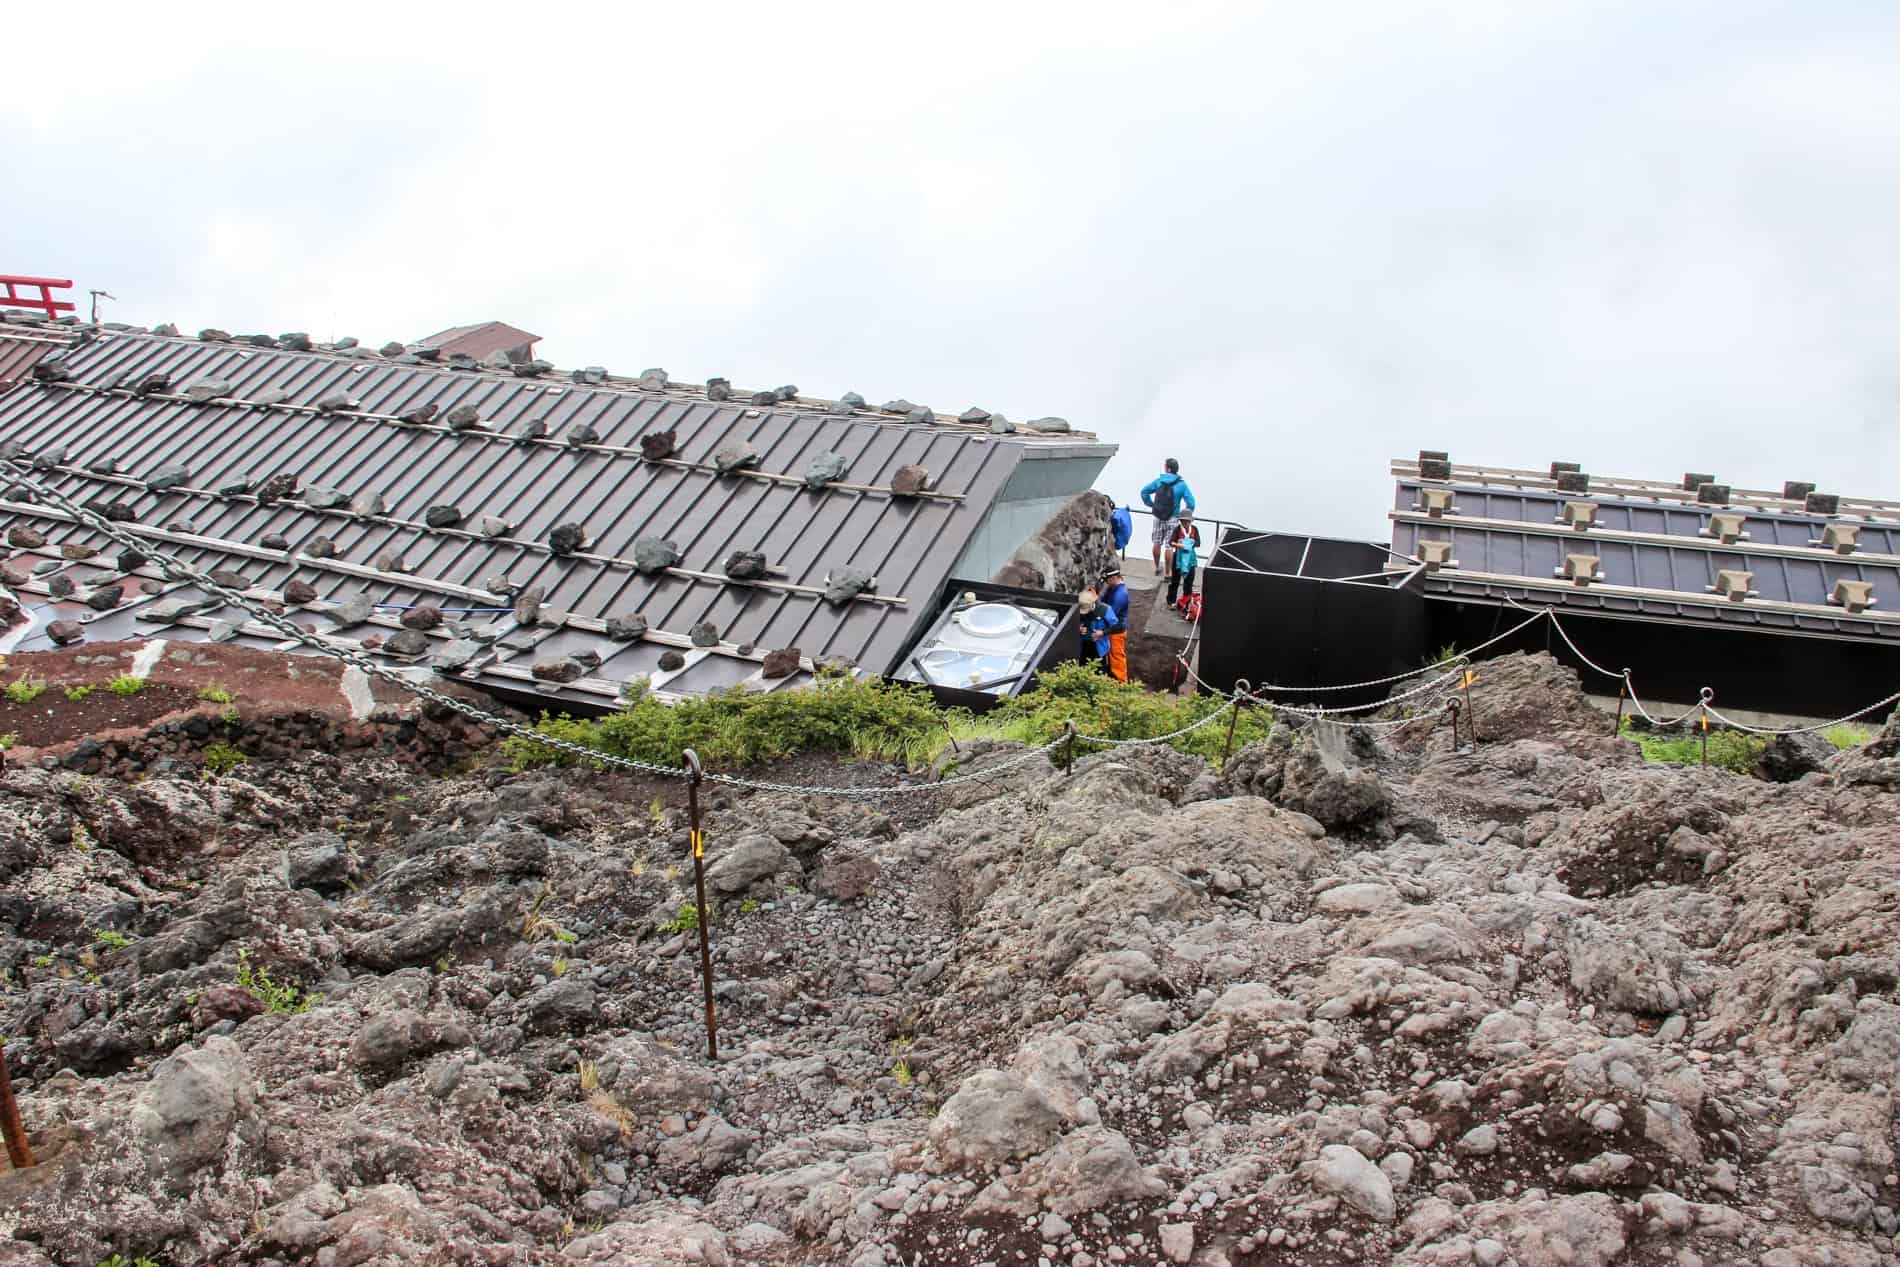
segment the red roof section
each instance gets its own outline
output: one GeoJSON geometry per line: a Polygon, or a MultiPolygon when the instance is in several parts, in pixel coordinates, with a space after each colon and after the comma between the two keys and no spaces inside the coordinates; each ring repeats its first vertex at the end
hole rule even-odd
{"type": "Polygon", "coordinates": [[[499,321],[490,321],[446,329],[421,340],[421,345],[440,349],[445,354],[462,353],[481,361],[497,351],[506,351],[534,344],[541,337],[499,321]]]}

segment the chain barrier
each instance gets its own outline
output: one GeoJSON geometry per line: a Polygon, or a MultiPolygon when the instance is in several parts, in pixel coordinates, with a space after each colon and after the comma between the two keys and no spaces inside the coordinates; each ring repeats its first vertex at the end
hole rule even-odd
{"type": "Polygon", "coordinates": [[[1884,699],[1857,711],[1832,720],[1803,727],[1779,729],[1754,727],[1731,719],[1711,707],[1704,707],[1708,715],[1732,729],[1759,736],[1787,736],[1816,733],[1826,730],[1834,726],[1857,720],[1865,715],[1900,701],[1900,692],[1896,692],[1884,699]]]}
{"type": "Polygon", "coordinates": [[[1317,686],[1301,686],[1266,684],[1258,688],[1255,693],[1278,691],[1297,692],[1326,692],[1368,688],[1409,679],[1467,659],[1507,639],[1548,615],[1548,611],[1536,611],[1529,619],[1473,648],[1428,665],[1402,673],[1360,682],[1317,686]]]}

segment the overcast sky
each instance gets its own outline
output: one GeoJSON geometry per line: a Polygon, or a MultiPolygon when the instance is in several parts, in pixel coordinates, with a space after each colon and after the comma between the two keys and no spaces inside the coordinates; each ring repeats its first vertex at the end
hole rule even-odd
{"type": "Polygon", "coordinates": [[[493,316],[541,333],[549,360],[841,394],[1067,418],[1122,445],[1101,486],[1126,501],[1167,455],[1179,456],[1205,513],[1269,528],[1383,539],[1388,457],[1445,447],[1459,460],[1661,477],[1696,468],[1751,487],[1802,477],[1845,492],[1900,496],[1900,6],[1890,0],[1675,3],[1030,4],[510,7],[432,22],[392,7],[14,6],[0,117],[0,271],[53,274],[117,294],[109,318],[386,341],[493,316]]]}

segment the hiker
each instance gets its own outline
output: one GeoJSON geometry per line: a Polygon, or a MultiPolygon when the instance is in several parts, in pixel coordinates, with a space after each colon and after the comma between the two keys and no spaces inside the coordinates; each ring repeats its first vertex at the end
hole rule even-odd
{"type": "Polygon", "coordinates": [[[1183,510],[1192,512],[1197,504],[1186,482],[1180,476],[1178,459],[1167,458],[1164,472],[1140,490],[1140,496],[1154,516],[1155,524],[1151,535],[1154,565],[1157,574],[1161,574],[1163,547],[1172,540],[1177,518],[1183,510]]]}
{"type": "Polygon", "coordinates": [[[1115,616],[1117,627],[1110,635],[1106,664],[1110,676],[1118,681],[1128,682],[1126,643],[1128,630],[1129,593],[1119,565],[1114,563],[1101,579],[1100,598],[1115,616]]]}
{"type": "Polygon", "coordinates": [[[1114,610],[1100,600],[1096,590],[1091,588],[1081,591],[1077,604],[1083,652],[1086,658],[1096,665],[1104,664],[1109,653],[1111,635],[1120,626],[1114,610]]]}
{"type": "Polygon", "coordinates": [[[1194,578],[1198,563],[1198,551],[1202,543],[1191,509],[1181,511],[1173,534],[1168,544],[1169,557],[1167,603],[1173,607],[1177,600],[1177,588],[1181,589],[1184,597],[1191,598],[1194,593],[1194,578]]]}

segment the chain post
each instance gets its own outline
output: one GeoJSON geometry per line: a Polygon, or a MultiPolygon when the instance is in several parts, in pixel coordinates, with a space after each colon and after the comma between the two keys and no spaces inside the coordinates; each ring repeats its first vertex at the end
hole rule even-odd
{"type": "Polygon", "coordinates": [[[709,1059],[717,1061],[718,1055],[712,968],[710,960],[709,915],[705,892],[704,867],[704,842],[698,794],[703,777],[703,768],[696,752],[687,748],[682,754],[689,773],[688,785],[690,825],[690,844],[693,860],[697,906],[698,936],[702,973],[705,1019],[709,1059]]]}
{"type": "Polygon", "coordinates": [[[1706,768],[1708,763],[1709,723],[1708,707],[1713,697],[1712,689],[1705,686],[1700,691],[1700,698],[1698,706],[1700,713],[1701,747],[1701,765],[1706,768]]]}
{"type": "Polygon", "coordinates": [[[1470,688],[1478,679],[1477,671],[1468,665],[1463,669],[1461,685],[1464,697],[1464,705],[1471,742],[1475,749],[1479,741],[1478,721],[1472,701],[1470,688]]]}
{"type": "Polygon", "coordinates": [[[1245,678],[1236,680],[1233,697],[1232,710],[1223,748],[1221,759],[1223,766],[1231,756],[1240,710],[1249,702],[1250,682],[1245,678]]]}
{"type": "Polygon", "coordinates": [[[1620,734],[1625,701],[1628,695],[1630,676],[1630,670],[1625,667],[1619,687],[1617,702],[1616,718],[1612,732],[1613,736],[1620,734]]]}
{"type": "Polygon", "coordinates": [[[13,1092],[3,1050],[0,1046],[0,1128],[3,1128],[6,1148],[11,1165],[16,1170],[32,1167],[36,1164],[13,1092]]]}
{"type": "Polygon", "coordinates": [[[1453,738],[1453,749],[1455,753],[1460,746],[1459,731],[1459,716],[1461,709],[1460,701],[1456,697],[1446,700],[1446,707],[1449,713],[1452,726],[1453,738]]]}
{"type": "Polygon", "coordinates": [[[1074,721],[1070,718],[1065,727],[1064,762],[1064,773],[1066,777],[1072,774],[1075,755],[1075,748],[1077,729],[1074,721]]]}

